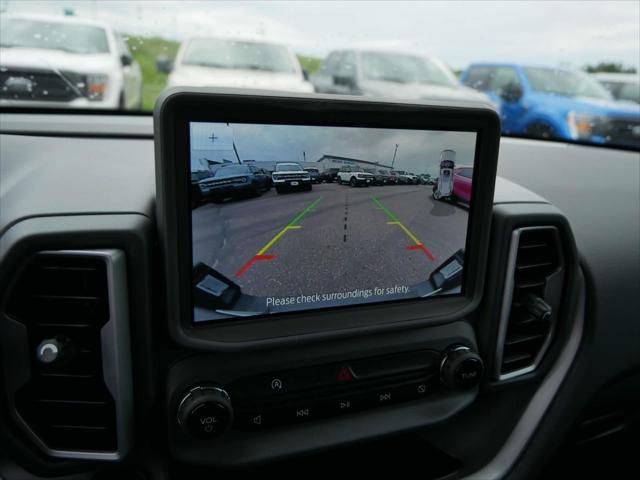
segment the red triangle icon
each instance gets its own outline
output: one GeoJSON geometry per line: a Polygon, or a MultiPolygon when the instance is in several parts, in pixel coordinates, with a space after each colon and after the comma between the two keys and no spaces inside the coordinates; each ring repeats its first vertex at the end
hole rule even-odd
{"type": "Polygon", "coordinates": [[[337,381],[341,382],[344,381],[349,381],[353,380],[353,377],[351,373],[348,368],[349,367],[341,367],[337,376],[337,381]]]}

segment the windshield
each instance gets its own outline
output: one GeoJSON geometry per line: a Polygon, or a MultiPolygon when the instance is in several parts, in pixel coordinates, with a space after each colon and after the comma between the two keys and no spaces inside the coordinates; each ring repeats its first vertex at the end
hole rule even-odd
{"type": "Polygon", "coordinates": [[[428,59],[415,56],[388,53],[372,52],[364,52],[362,56],[363,71],[364,77],[370,80],[374,80],[405,84],[427,84],[451,86],[456,84],[455,77],[434,62],[428,59]]]}
{"type": "Polygon", "coordinates": [[[225,177],[235,175],[245,175],[250,173],[249,168],[245,166],[239,165],[232,165],[228,166],[224,166],[219,168],[215,171],[214,177],[218,178],[221,177],[225,177]]]}
{"type": "Polygon", "coordinates": [[[302,168],[300,164],[294,163],[282,163],[276,165],[276,171],[297,171],[302,170],[302,168]]]}
{"type": "Polygon", "coordinates": [[[77,54],[97,54],[110,52],[105,30],[99,27],[64,23],[19,19],[3,19],[0,23],[0,46],[7,48],[15,47],[57,50],[77,54]]]}
{"type": "Polygon", "coordinates": [[[594,79],[585,74],[558,69],[546,68],[525,68],[525,72],[533,90],[541,92],[571,97],[586,97],[605,100],[610,100],[612,97],[608,91],[594,79]]]}
{"type": "Polygon", "coordinates": [[[620,88],[615,96],[621,100],[626,100],[635,102],[640,103],[640,83],[625,83],[620,86],[620,88]]]}
{"type": "MultiPolygon", "coordinates": [[[[640,86],[640,0],[576,1],[526,0],[511,2],[492,0],[433,2],[280,0],[266,2],[219,0],[0,0],[0,109],[75,109],[78,113],[141,112],[151,116],[157,98],[168,88],[228,88],[275,91],[283,94],[357,96],[370,100],[383,99],[407,103],[426,102],[490,106],[501,118],[502,135],[640,149],[640,86]]],[[[388,162],[368,166],[407,169],[405,146],[391,143],[388,162]]],[[[317,166],[314,152],[290,152],[303,168],[317,166]]],[[[218,161],[243,158],[244,151],[208,155],[218,161]]],[[[344,157],[329,144],[324,153],[344,157]]],[[[332,164],[339,168],[350,165],[346,159],[332,164]]],[[[275,170],[276,159],[270,158],[269,172],[275,170]]]]}
{"type": "Polygon", "coordinates": [[[637,103],[640,103],[640,82],[626,82],[602,81],[601,83],[607,88],[616,99],[630,101],[637,103]]]}
{"type": "Polygon", "coordinates": [[[295,73],[295,69],[286,48],[281,46],[263,43],[205,38],[189,40],[182,60],[182,64],[228,69],[261,70],[259,71],[286,73],[295,73]]]}

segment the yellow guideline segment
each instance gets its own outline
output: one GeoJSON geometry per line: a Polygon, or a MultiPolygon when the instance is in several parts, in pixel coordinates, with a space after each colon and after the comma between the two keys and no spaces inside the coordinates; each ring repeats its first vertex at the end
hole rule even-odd
{"type": "Polygon", "coordinates": [[[291,226],[287,225],[279,232],[264,246],[258,251],[257,255],[262,255],[277,242],[284,233],[289,230],[294,229],[299,229],[303,227],[299,226],[291,226]]]}

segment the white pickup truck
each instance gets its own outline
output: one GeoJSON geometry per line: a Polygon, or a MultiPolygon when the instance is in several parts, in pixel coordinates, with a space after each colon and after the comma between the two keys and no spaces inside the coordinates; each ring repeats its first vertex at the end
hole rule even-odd
{"type": "Polygon", "coordinates": [[[337,181],[341,184],[348,184],[353,187],[360,186],[368,186],[372,184],[374,179],[374,175],[364,171],[362,167],[356,166],[342,166],[337,175],[337,181]]]}
{"type": "Polygon", "coordinates": [[[293,162],[276,163],[275,170],[272,174],[272,182],[276,189],[277,193],[282,193],[287,190],[304,190],[308,191],[312,190],[312,182],[309,172],[305,171],[299,163],[293,162]]]}
{"type": "Polygon", "coordinates": [[[106,23],[72,17],[33,15],[15,15],[3,14],[0,20],[0,104],[4,106],[30,107],[123,109],[140,109],[142,102],[142,76],[140,66],[134,60],[124,39],[106,23]]]}

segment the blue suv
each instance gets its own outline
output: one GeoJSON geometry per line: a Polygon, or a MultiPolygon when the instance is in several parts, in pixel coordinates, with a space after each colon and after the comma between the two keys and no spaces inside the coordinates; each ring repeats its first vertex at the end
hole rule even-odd
{"type": "Polygon", "coordinates": [[[582,72],[564,69],[510,64],[473,64],[464,71],[461,77],[462,83],[485,93],[500,105],[503,133],[545,138],[556,138],[577,141],[635,147],[640,147],[640,105],[614,101],[610,93],[593,78],[582,72]]]}

